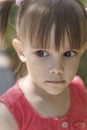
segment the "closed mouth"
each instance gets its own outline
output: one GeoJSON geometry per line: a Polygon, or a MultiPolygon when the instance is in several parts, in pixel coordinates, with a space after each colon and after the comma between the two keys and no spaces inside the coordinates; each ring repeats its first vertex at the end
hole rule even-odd
{"type": "Polygon", "coordinates": [[[66,81],[62,80],[60,81],[45,81],[48,83],[57,84],[61,84],[65,82],[66,81]]]}

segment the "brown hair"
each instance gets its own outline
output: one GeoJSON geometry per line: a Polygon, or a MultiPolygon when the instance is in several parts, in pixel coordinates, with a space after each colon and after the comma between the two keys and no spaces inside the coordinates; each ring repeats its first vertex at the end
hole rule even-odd
{"type": "MultiPolygon", "coordinates": [[[[47,42],[50,37],[51,28],[55,22],[55,45],[56,51],[59,50],[62,38],[64,42],[65,31],[66,32],[67,32],[68,37],[71,48],[75,48],[79,49],[86,40],[86,13],[83,4],[79,1],[81,0],[25,0],[21,5],[18,10],[18,12],[16,16],[16,30],[18,38],[24,43],[27,40],[29,40],[31,44],[31,45],[36,44],[41,47],[44,48],[48,47],[50,43],[51,42],[47,42]],[[37,41],[36,43],[33,41],[37,41]]],[[[6,30],[7,22],[7,17],[11,7],[14,2],[11,1],[7,2],[7,1],[0,4],[0,28],[1,32],[0,33],[3,39],[6,30]],[[6,10],[6,11],[3,10],[7,9],[6,10]],[[2,22],[5,21],[4,23],[2,22]]],[[[24,71],[23,66],[20,65],[19,70],[23,70],[21,74],[23,75],[24,74],[22,73],[27,71],[24,71]]],[[[18,73],[19,75],[19,71],[17,71],[18,73]]]]}

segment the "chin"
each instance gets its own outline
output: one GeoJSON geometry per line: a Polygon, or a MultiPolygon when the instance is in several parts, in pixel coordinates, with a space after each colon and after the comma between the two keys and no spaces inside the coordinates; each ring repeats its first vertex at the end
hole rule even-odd
{"type": "Polygon", "coordinates": [[[51,88],[49,89],[44,90],[49,94],[52,95],[57,95],[62,94],[65,90],[66,92],[67,86],[66,86],[62,88],[58,88],[58,87],[56,88],[52,87],[54,88],[49,87],[51,88]]]}
{"type": "Polygon", "coordinates": [[[45,91],[50,95],[57,95],[62,93],[62,91],[45,91]]]}

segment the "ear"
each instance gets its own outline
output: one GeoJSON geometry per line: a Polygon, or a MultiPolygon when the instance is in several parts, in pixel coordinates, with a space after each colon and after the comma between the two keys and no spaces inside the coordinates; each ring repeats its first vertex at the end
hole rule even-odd
{"type": "Polygon", "coordinates": [[[86,13],[87,15],[87,8],[85,8],[86,13]]]}
{"type": "Polygon", "coordinates": [[[21,40],[15,39],[13,39],[13,43],[12,41],[13,46],[16,51],[18,55],[18,56],[22,62],[25,62],[26,60],[26,58],[24,54],[24,49],[23,44],[19,41],[21,40]]]}
{"type": "Polygon", "coordinates": [[[85,42],[81,48],[81,53],[84,54],[84,53],[87,49],[87,42],[85,42]]]}

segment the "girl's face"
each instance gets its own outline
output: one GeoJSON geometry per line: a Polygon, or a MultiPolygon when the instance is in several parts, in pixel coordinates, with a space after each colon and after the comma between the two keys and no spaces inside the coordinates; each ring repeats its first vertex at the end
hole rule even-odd
{"type": "Polygon", "coordinates": [[[36,46],[30,46],[29,43],[25,45],[24,44],[23,51],[23,58],[24,56],[23,60],[19,54],[19,56],[21,60],[26,62],[27,67],[28,71],[28,76],[31,81],[36,87],[46,91],[47,93],[55,95],[58,94],[62,93],[68,86],[71,81],[75,75],[78,69],[79,64],[80,60],[81,57],[86,48],[85,45],[79,50],[75,49],[70,49],[69,41],[66,34],[65,39],[65,44],[64,48],[61,41],[61,46],[59,51],[57,52],[55,51],[54,42],[54,26],[51,31],[50,48],[45,50],[36,46]]]}

